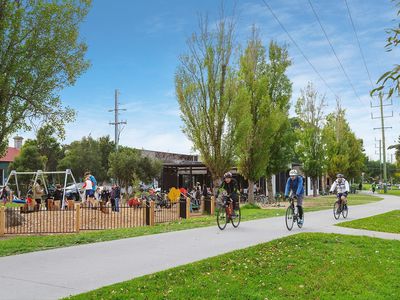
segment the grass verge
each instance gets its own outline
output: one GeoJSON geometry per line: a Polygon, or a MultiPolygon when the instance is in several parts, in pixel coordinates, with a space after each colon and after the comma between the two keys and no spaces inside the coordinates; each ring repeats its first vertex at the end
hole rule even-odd
{"type": "Polygon", "coordinates": [[[339,226],[360,229],[392,233],[400,233],[400,210],[395,210],[390,212],[374,216],[356,220],[335,224],[339,226]]]}
{"type": "MultiPolygon", "coordinates": [[[[325,209],[332,209],[333,204],[336,200],[336,195],[328,195],[330,196],[325,196],[313,198],[305,198],[303,206],[304,206],[306,212],[309,211],[313,211],[325,209]]],[[[348,199],[349,206],[360,205],[378,201],[384,199],[378,196],[374,196],[367,194],[359,193],[357,194],[349,194],[348,199]]]]}
{"type": "Polygon", "coordinates": [[[240,299],[395,299],[400,293],[400,283],[398,279],[400,272],[400,241],[384,240],[367,237],[349,236],[330,234],[309,233],[300,234],[215,257],[98,289],[90,292],[68,298],[73,300],[86,299],[240,299]]]}

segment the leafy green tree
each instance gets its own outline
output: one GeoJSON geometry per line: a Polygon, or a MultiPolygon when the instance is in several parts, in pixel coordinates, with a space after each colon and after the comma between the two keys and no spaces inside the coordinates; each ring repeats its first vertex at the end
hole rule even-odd
{"type": "Polygon", "coordinates": [[[223,174],[232,167],[234,145],[233,144],[233,129],[227,118],[229,110],[235,95],[234,81],[234,73],[231,66],[231,57],[233,46],[233,39],[234,29],[233,22],[226,18],[222,17],[215,29],[210,31],[206,20],[200,18],[200,33],[194,33],[187,43],[189,53],[181,56],[180,63],[175,76],[176,93],[181,112],[181,117],[184,123],[183,131],[193,143],[195,149],[199,151],[203,161],[210,171],[213,179],[214,187],[218,186],[223,174]]]}
{"type": "Polygon", "coordinates": [[[60,144],[55,136],[56,134],[56,129],[52,126],[50,124],[46,124],[39,129],[36,135],[36,144],[38,148],[40,155],[46,157],[46,163],[43,169],[45,171],[53,171],[57,170],[57,166],[59,161],[63,158],[63,154],[62,149],[60,144]]]}
{"type": "MultiPolygon", "coordinates": [[[[371,95],[381,93],[385,88],[388,92],[387,97],[390,98],[394,92],[400,93],[400,64],[395,64],[393,68],[381,75],[381,77],[377,80],[377,84],[381,84],[379,86],[371,91],[371,95]]],[[[400,38],[399,40],[400,30],[400,24],[397,24],[396,27],[391,28],[386,31],[388,35],[386,46],[385,44],[386,51],[390,52],[396,47],[400,44],[400,38]]],[[[396,7],[400,7],[400,0],[394,0],[396,7]]],[[[400,16],[400,9],[397,10],[397,16],[400,16]]]]}
{"type": "Polygon", "coordinates": [[[59,162],[58,167],[59,170],[71,169],[76,178],[83,178],[85,172],[90,171],[96,178],[98,182],[105,180],[107,176],[105,171],[101,164],[99,146],[98,142],[89,136],[90,137],[83,137],[81,141],[73,141],[70,145],[65,147],[65,157],[59,162]]]}
{"type": "Polygon", "coordinates": [[[108,173],[112,178],[118,180],[119,184],[124,187],[127,192],[130,184],[139,178],[138,171],[139,173],[140,153],[138,150],[126,147],[120,147],[118,151],[110,154],[109,161],[109,165],[110,167],[108,173]]]}
{"type": "Polygon", "coordinates": [[[331,178],[335,178],[337,173],[343,173],[349,179],[356,179],[360,178],[362,170],[364,169],[365,157],[362,141],[358,139],[352,131],[346,119],[345,110],[341,108],[339,102],[337,105],[336,111],[328,115],[326,119],[326,123],[323,130],[323,138],[325,145],[327,160],[327,173],[331,178]]]}
{"type": "Polygon", "coordinates": [[[147,184],[151,183],[154,179],[160,179],[163,165],[161,161],[156,159],[152,159],[148,157],[142,156],[140,159],[138,169],[138,176],[141,181],[147,184]]]}
{"type": "Polygon", "coordinates": [[[301,95],[296,104],[295,110],[299,120],[299,128],[296,132],[299,139],[296,150],[302,164],[302,168],[307,176],[311,177],[313,186],[313,195],[315,198],[317,192],[318,180],[323,174],[325,167],[325,160],[324,145],[322,137],[322,132],[324,117],[325,97],[318,94],[312,84],[308,83],[307,87],[301,91],[301,95]]]}
{"type": "Polygon", "coordinates": [[[395,153],[396,163],[399,167],[400,165],[400,137],[399,135],[398,142],[399,143],[389,146],[388,149],[395,149],[395,153]]]}
{"type": "Polygon", "coordinates": [[[111,153],[115,152],[115,143],[111,140],[109,135],[101,137],[98,139],[99,151],[99,157],[101,164],[101,172],[100,176],[105,179],[108,179],[109,161],[109,157],[111,153]]]}
{"type": "Polygon", "coordinates": [[[0,143],[0,155],[5,153],[9,136],[20,129],[29,130],[31,122],[43,120],[53,125],[59,132],[62,137],[64,133],[64,124],[73,120],[75,111],[67,107],[63,107],[58,92],[63,88],[74,84],[76,79],[90,66],[84,57],[87,46],[79,40],[79,25],[87,14],[91,0],[57,0],[53,1],[41,0],[34,1],[24,0],[19,1],[1,0],[0,5],[0,143]]]}
{"type": "Polygon", "coordinates": [[[145,183],[150,183],[155,178],[160,176],[162,165],[160,161],[151,159],[151,158],[141,156],[140,151],[127,147],[121,147],[118,151],[110,154],[109,161],[110,168],[108,174],[113,178],[119,181],[122,186],[128,191],[128,187],[135,182],[141,181],[145,183]]]}
{"type": "MultiPolygon", "coordinates": [[[[254,27],[253,34],[240,58],[240,66],[238,74],[238,90],[236,99],[232,107],[232,123],[235,124],[236,130],[235,134],[236,154],[238,158],[238,167],[241,174],[248,180],[249,186],[249,202],[254,203],[254,182],[265,175],[270,158],[271,147],[274,143],[274,137],[278,136],[277,132],[280,130],[281,126],[287,115],[276,102],[273,102],[270,96],[272,94],[269,90],[271,77],[269,77],[268,66],[266,59],[266,51],[261,42],[254,27]]],[[[270,44],[271,48],[276,45],[270,44]]]]}
{"type": "Polygon", "coordinates": [[[19,155],[15,159],[9,166],[9,171],[14,170],[22,172],[35,171],[40,170],[44,170],[47,159],[46,157],[41,155],[37,146],[36,141],[32,140],[27,140],[22,147],[19,155]]]}
{"type": "MultiPolygon", "coordinates": [[[[382,165],[380,161],[378,160],[375,161],[367,159],[365,165],[365,173],[364,178],[370,182],[378,182],[382,180],[382,165]]],[[[398,170],[396,165],[395,164],[387,163],[387,170],[388,178],[392,178],[397,181],[398,179],[398,170]]]]}
{"type": "Polygon", "coordinates": [[[291,62],[286,47],[282,47],[273,41],[270,42],[269,49],[269,64],[267,65],[268,83],[268,89],[270,98],[275,107],[281,111],[282,115],[279,121],[279,128],[273,135],[270,141],[270,143],[274,146],[269,148],[269,153],[270,157],[266,170],[267,188],[270,196],[272,196],[272,175],[286,170],[289,163],[291,163],[294,157],[294,147],[296,143],[296,136],[289,118],[290,100],[292,93],[292,84],[286,74],[287,69],[291,64],[291,62]]]}

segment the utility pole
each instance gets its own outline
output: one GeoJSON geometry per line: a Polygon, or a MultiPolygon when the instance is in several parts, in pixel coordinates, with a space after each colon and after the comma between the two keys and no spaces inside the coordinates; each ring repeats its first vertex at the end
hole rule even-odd
{"type": "Polygon", "coordinates": [[[127,123],[126,121],[119,121],[119,111],[126,111],[126,109],[120,109],[119,107],[118,94],[119,94],[118,90],[115,90],[115,100],[114,109],[108,111],[110,112],[114,112],[114,122],[111,122],[108,124],[113,125],[114,125],[115,133],[114,141],[115,143],[116,149],[118,152],[119,143],[119,139],[122,129],[120,129],[120,125],[124,124],[128,124],[127,123]]]}
{"type": "MultiPolygon", "coordinates": [[[[383,176],[382,175],[382,168],[381,149],[382,149],[381,145],[381,141],[380,138],[378,141],[375,137],[375,142],[379,142],[379,146],[377,147],[375,144],[375,148],[378,148],[379,150],[379,168],[380,169],[379,174],[380,174],[379,176],[382,181],[383,176]]],[[[378,154],[378,153],[376,153],[376,150],[375,153],[375,154],[378,154]]]]}
{"type": "Polygon", "coordinates": [[[387,176],[386,155],[385,134],[385,128],[390,129],[393,127],[385,127],[384,124],[384,119],[389,117],[393,117],[393,110],[391,116],[384,116],[383,107],[392,105],[392,101],[390,104],[383,105],[383,93],[379,93],[379,106],[372,106],[372,104],[371,103],[371,107],[380,107],[380,117],[374,117],[372,113],[371,114],[372,119],[376,119],[380,118],[381,120],[381,127],[374,128],[374,130],[381,130],[382,138],[382,150],[383,158],[382,156],[383,164],[383,179],[384,191],[386,194],[387,190],[387,184],[386,186],[387,180],[387,176]]]}

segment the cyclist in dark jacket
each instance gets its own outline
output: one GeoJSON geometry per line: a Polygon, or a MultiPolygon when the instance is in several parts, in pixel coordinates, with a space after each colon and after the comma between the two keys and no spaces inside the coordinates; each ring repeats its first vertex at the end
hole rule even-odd
{"type": "MultiPolygon", "coordinates": [[[[232,173],[228,172],[224,174],[224,180],[221,185],[220,188],[224,189],[232,200],[233,202],[233,207],[236,208],[238,204],[238,198],[239,200],[238,193],[238,185],[237,180],[233,178],[232,173]]],[[[233,212],[232,217],[234,217],[235,216],[235,212],[233,212]]]]}

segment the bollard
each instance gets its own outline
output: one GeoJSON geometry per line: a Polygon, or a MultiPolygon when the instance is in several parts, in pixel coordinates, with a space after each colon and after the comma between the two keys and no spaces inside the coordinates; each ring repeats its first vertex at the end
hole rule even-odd
{"type": "Polygon", "coordinates": [[[81,218],[80,209],[80,204],[76,205],[75,208],[76,219],[75,228],[75,232],[78,233],[79,233],[80,229],[81,218]]]}
{"type": "Polygon", "coordinates": [[[3,236],[5,233],[5,224],[6,226],[5,217],[5,207],[3,206],[1,207],[0,208],[0,236],[3,236]]]}
{"type": "Polygon", "coordinates": [[[200,202],[201,200],[200,205],[200,212],[203,213],[204,213],[204,208],[205,210],[204,206],[204,202],[205,198],[204,196],[201,196],[200,202]]]}
{"type": "Polygon", "coordinates": [[[186,219],[189,219],[190,217],[190,213],[191,201],[189,197],[186,197],[186,219]]]}
{"type": "Polygon", "coordinates": [[[210,215],[214,215],[215,213],[215,197],[213,196],[211,196],[210,211],[210,215]]]}
{"type": "Polygon", "coordinates": [[[154,226],[155,222],[155,203],[154,201],[150,201],[150,220],[149,224],[150,226],[154,226]]]}

